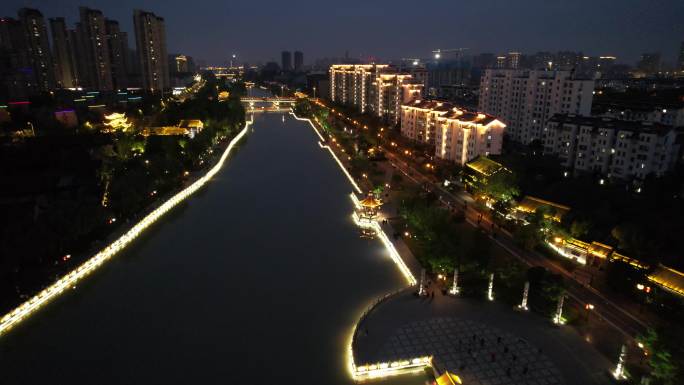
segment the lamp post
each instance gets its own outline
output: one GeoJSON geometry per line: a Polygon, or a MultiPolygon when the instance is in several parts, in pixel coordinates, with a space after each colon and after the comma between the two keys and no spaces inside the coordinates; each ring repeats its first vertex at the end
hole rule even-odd
{"type": "Polygon", "coordinates": [[[564,299],[564,294],[561,294],[558,301],[556,312],[553,319],[554,324],[559,325],[563,323],[562,319],[562,315],[564,299]]]}
{"type": "Polygon", "coordinates": [[[315,101],[316,97],[316,88],[314,85],[313,90],[313,98],[315,101]]]}
{"type": "Polygon", "coordinates": [[[589,315],[590,311],[594,309],[595,306],[593,304],[587,303],[585,306],[586,313],[586,317],[585,319],[588,324],[589,321],[589,315]]]}
{"type": "Polygon", "coordinates": [[[460,289],[458,286],[458,269],[457,267],[454,271],[452,287],[451,286],[450,293],[452,295],[458,295],[460,291],[460,289]]]}
{"type": "Polygon", "coordinates": [[[614,378],[617,380],[622,380],[626,379],[624,363],[626,358],[627,350],[626,346],[623,344],[621,348],[619,356],[618,363],[615,369],[612,373],[614,378]]]}
{"type": "Polygon", "coordinates": [[[494,273],[491,273],[489,278],[488,291],[488,295],[487,297],[489,301],[493,301],[494,299],[493,291],[494,281],[494,273]]]}
{"type": "Polygon", "coordinates": [[[521,304],[517,307],[520,309],[526,311],[528,310],[528,305],[527,307],[528,300],[529,288],[530,284],[528,280],[524,286],[523,296],[521,304]]]}
{"type": "Polygon", "coordinates": [[[421,273],[420,284],[419,288],[418,295],[421,296],[425,295],[426,293],[424,286],[425,286],[425,282],[426,270],[422,268],[421,273]]]}

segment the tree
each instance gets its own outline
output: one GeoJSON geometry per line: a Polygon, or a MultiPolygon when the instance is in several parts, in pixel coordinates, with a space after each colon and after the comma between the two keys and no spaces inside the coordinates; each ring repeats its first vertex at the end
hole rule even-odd
{"type": "Polygon", "coordinates": [[[678,374],[678,366],[673,362],[670,347],[666,345],[668,339],[661,339],[657,332],[650,327],[644,335],[637,337],[637,341],[643,344],[647,352],[649,352],[649,359],[648,363],[651,368],[651,375],[663,385],[670,385],[674,384],[678,374]]]}
{"type": "Polygon", "coordinates": [[[489,177],[482,187],[482,193],[498,201],[508,201],[519,195],[520,191],[515,176],[510,172],[502,170],[489,177]]]}
{"type": "Polygon", "coordinates": [[[574,220],[570,227],[570,235],[575,238],[581,238],[585,236],[589,233],[591,225],[589,221],[583,220],[574,220]]]}

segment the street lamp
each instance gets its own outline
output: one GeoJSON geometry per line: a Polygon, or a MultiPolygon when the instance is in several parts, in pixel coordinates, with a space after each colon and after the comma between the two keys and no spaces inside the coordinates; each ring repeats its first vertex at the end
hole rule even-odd
{"type": "Polygon", "coordinates": [[[313,97],[315,101],[316,98],[316,88],[314,85],[313,90],[313,97]]]}
{"type": "Polygon", "coordinates": [[[596,307],[592,304],[588,303],[585,305],[586,313],[586,320],[588,323],[589,319],[589,315],[590,311],[594,309],[596,307]]]}

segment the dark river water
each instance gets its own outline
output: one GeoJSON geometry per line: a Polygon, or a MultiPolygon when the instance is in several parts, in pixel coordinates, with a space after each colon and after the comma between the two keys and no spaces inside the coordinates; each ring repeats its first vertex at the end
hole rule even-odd
{"type": "MultiPolygon", "coordinates": [[[[351,217],[350,185],[328,152],[320,149],[310,125],[283,114],[257,114],[250,132],[214,179],[186,203],[169,213],[138,240],[77,286],[0,338],[0,384],[352,384],[345,364],[349,333],[361,310],[374,298],[407,284],[379,241],[360,238],[351,217]]],[[[408,376],[373,382],[379,384],[423,384],[422,376],[408,376]]]]}

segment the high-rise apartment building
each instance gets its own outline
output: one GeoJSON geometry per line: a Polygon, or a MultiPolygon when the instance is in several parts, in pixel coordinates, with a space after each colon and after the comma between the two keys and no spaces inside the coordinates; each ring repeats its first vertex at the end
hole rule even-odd
{"type": "Polygon", "coordinates": [[[478,157],[501,153],[505,124],[491,115],[466,110],[444,101],[428,100],[416,100],[402,106],[401,129],[402,135],[410,139],[426,144],[434,145],[436,157],[462,165],[478,157]]]}
{"type": "Polygon", "coordinates": [[[398,124],[401,114],[401,105],[419,97],[422,93],[424,84],[416,79],[410,74],[398,73],[396,69],[384,64],[346,65],[337,64],[330,67],[330,97],[332,101],[354,107],[362,113],[371,113],[392,124],[398,124]]]}
{"type": "Polygon", "coordinates": [[[401,118],[401,105],[421,97],[424,86],[424,84],[416,81],[411,74],[387,73],[380,73],[371,84],[368,102],[369,111],[392,125],[397,125],[401,118]]]}
{"type": "Polygon", "coordinates": [[[661,57],[660,53],[645,53],[641,55],[640,61],[637,64],[637,68],[641,71],[646,75],[651,75],[655,74],[660,71],[661,67],[661,57]]]}
{"type": "Polygon", "coordinates": [[[133,18],[134,23],[137,53],[139,58],[144,89],[155,91],[163,90],[169,88],[169,80],[168,57],[166,44],[165,27],[164,19],[155,15],[154,13],[135,9],[133,18]]]}
{"type": "Polygon", "coordinates": [[[178,54],[176,55],[170,55],[171,62],[173,65],[172,73],[186,73],[190,71],[189,66],[188,57],[185,55],[178,54]]]}
{"type": "Polygon", "coordinates": [[[377,78],[380,73],[387,70],[390,66],[381,64],[345,65],[336,64],[331,66],[329,71],[330,77],[330,99],[334,102],[355,107],[358,110],[363,113],[368,111],[368,106],[370,99],[370,89],[373,81],[377,78]]]}
{"type": "Polygon", "coordinates": [[[303,52],[299,51],[295,51],[294,54],[294,70],[297,71],[301,71],[303,70],[303,66],[304,60],[303,52]]]}
{"type": "Polygon", "coordinates": [[[128,51],[128,37],[126,32],[122,32],[117,21],[106,19],[105,22],[106,32],[106,36],[108,44],[112,79],[112,84],[114,89],[124,89],[128,87],[127,69],[128,51]]]}
{"type": "Polygon", "coordinates": [[[109,42],[107,38],[105,18],[100,10],[92,9],[85,7],[79,7],[80,20],[77,24],[77,32],[79,41],[78,46],[78,58],[80,78],[83,87],[97,90],[108,91],[113,89],[109,42]]]}
{"type": "Polygon", "coordinates": [[[680,152],[680,142],[677,138],[682,134],[676,128],[658,123],[627,121],[601,117],[587,117],[568,114],[559,114],[552,117],[544,131],[543,145],[544,153],[558,156],[562,165],[576,174],[587,173],[598,174],[625,180],[636,179],[642,180],[650,175],[660,177],[675,166],[680,152]]]}
{"type": "Polygon", "coordinates": [[[20,21],[13,18],[2,18],[0,21],[0,98],[5,99],[20,99],[29,96],[36,88],[36,84],[35,77],[32,70],[27,70],[30,66],[27,53],[22,25],[20,21]]]}
{"type": "Polygon", "coordinates": [[[292,69],[292,55],[290,51],[282,51],[281,54],[281,67],[282,71],[291,71],[292,69]]]}
{"type": "Polygon", "coordinates": [[[55,18],[50,18],[49,21],[52,37],[53,55],[53,60],[55,71],[55,77],[57,86],[61,88],[70,88],[78,86],[78,79],[76,67],[72,35],[67,28],[65,20],[62,16],[55,18]]]}
{"type": "Polygon", "coordinates": [[[54,72],[50,50],[47,28],[44,17],[41,12],[35,9],[27,8],[23,8],[19,10],[19,18],[23,31],[25,48],[29,64],[35,78],[36,91],[50,91],[54,86],[54,72]]]}
{"type": "Polygon", "coordinates": [[[526,144],[542,138],[542,130],[547,120],[557,113],[570,113],[582,115],[590,115],[594,86],[593,80],[575,78],[571,71],[537,71],[498,69],[487,69],[481,78],[479,104],[479,110],[483,112],[500,118],[507,127],[507,132],[512,140],[526,144]]]}
{"type": "Polygon", "coordinates": [[[520,68],[522,55],[520,52],[509,52],[506,56],[506,68],[512,69],[516,69],[520,68]]]}

